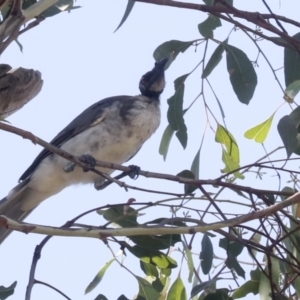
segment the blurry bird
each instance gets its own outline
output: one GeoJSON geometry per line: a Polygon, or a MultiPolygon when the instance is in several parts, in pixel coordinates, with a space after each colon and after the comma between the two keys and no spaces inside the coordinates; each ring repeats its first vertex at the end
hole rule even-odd
{"type": "MultiPolygon", "coordinates": [[[[168,59],[164,59],[156,64],[153,69],[142,76],[139,85],[141,94],[136,96],[117,96],[104,99],[90,106],[77,117],[52,140],[51,144],[90,162],[92,157],[97,160],[121,164],[129,160],[139,151],[143,144],[156,130],[160,123],[160,103],[159,98],[165,87],[164,70],[168,59]]],[[[15,220],[22,221],[44,200],[58,193],[68,186],[80,183],[93,183],[96,189],[102,189],[104,178],[92,172],[84,172],[82,168],[73,165],[65,159],[44,149],[19,179],[20,183],[10,191],[8,195],[0,201],[0,215],[4,215],[15,220]]],[[[0,227],[0,245],[11,231],[0,227]]],[[[110,174],[115,170],[96,167],[96,170],[110,174]]]]}

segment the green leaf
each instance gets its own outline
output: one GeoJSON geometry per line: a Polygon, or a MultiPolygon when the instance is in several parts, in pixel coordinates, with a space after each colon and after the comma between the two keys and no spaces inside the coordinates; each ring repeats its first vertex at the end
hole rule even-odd
{"type": "Polygon", "coordinates": [[[234,138],[230,132],[224,127],[222,125],[218,124],[215,139],[215,141],[224,145],[226,149],[229,154],[233,159],[235,161],[238,163],[239,163],[239,151],[238,146],[234,138]]]}
{"type": "MultiPolygon", "coordinates": [[[[261,238],[262,237],[261,234],[259,234],[258,232],[256,233],[251,237],[250,241],[256,243],[256,244],[260,244],[261,238]]],[[[248,249],[249,255],[250,253],[252,254],[251,257],[252,255],[256,256],[257,254],[257,250],[253,247],[252,247],[248,249]]]]}
{"type": "Polygon", "coordinates": [[[154,300],[159,299],[160,295],[149,282],[142,278],[138,276],[135,276],[138,282],[139,286],[139,291],[138,295],[142,297],[146,300],[154,300]]]}
{"type": "Polygon", "coordinates": [[[187,133],[187,128],[185,124],[183,124],[176,133],[176,135],[183,148],[185,149],[187,145],[188,136],[187,133]]]}
{"type": "MultiPolygon", "coordinates": [[[[230,172],[239,168],[239,164],[236,163],[233,159],[228,153],[225,149],[222,149],[222,161],[224,162],[225,166],[225,168],[221,170],[222,173],[226,173],[230,172]]],[[[244,179],[244,176],[239,172],[235,172],[234,175],[235,177],[240,179],[244,179]]]]}
{"type": "Polygon", "coordinates": [[[21,51],[22,54],[23,52],[23,46],[19,41],[18,39],[15,39],[15,43],[16,42],[18,46],[20,51],[21,51]]]}
{"type": "Polygon", "coordinates": [[[181,241],[181,236],[178,234],[166,234],[164,235],[155,235],[149,236],[143,235],[131,236],[130,238],[133,242],[139,246],[146,248],[150,251],[154,250],[158,250],[167,249],[172,246],[174,246],[176,243],[181,241]]]}
{"type": "Polygon", "coordinates": [[[259,290],[259,281],[255,281],[251,280],[249,281],[248,281],[241,286],[236,289],[232,295],[232,298],[235,299],[246,297],[249,293],[254,293],[252,294],[257,295],[259,290]]]}
{"type": "Polygon", "coordinates": [[[209,272],[211,268],[213,259],[214,252],[213,251],[213,246],[211,241],[207,233],[206,232],[203,236],[201,243],[201,251],[200,253],[201,267],[203,274],[207,275],[209,272]]]}
{"type": "Polygon", "coordinates": [[[156,48],[156,49],[153,54],[154,58],[156,61],[160,61],[162,59],[168,57],[173,59],[171,60],[175,60],[177,56],[180,52],[183,53],[196,41],[190,41],[186,42],[175,40],[170,40],[172,41],[165,42],[156,48]]]}
{"type": "Polygon", "coordinates": [[[189,272],[188,282],[190,283],[192,282],[192,278],[194,273],[194,263],[192,257],[191,251],[188,247],[184,241],[182,241],[183,245],[187,260],[189,272]]]}
{"type": "Polygon", "coordinates": [[[298,191],[290,187],[286,186],[280,191],[292,194],[290,196],[286,196],[280,195],[281,200],[283,201],[289,197],[297,192],[298,191]]]}
{"type": "Polygon", "coordinates": [[[120,23],[114,32],[116,32],[124,23],[127,19],[132,10],[135,3],[136,2],[132,0],[128,0],[128,2],[123,16],[120,23]]]}
{"type": "Polygon", "coordinates": [[[236,257],[230,256],[229,255],[226,261],[226,266],[231,269],[235,270],[236,274],[244,278],[245,280],[245,272],[238,262],[236,257]]]}
{"type": "Polygon", "coordinates": [[[166,277],[162,277],[160,278],[156,278],[152,283],[152,285],[155,289],[157,291],[160,293],[162,292],[167,282],[167,278],[166,277]]]}
{"type": "Polygon", "coordinates": [[[207,5],[212,6],[213,5],[215,0],[203,0],[203,2],[207,5]]]}
{"type": "Polygon", "coordinates": [[[262,273],[261,278],[259,284],[259,291],[260,299],[270,299],[269,294],[270,296],[271,290],[270,286],[270,282],[269,278],[262,273]]]}
{"type": "Polygon", "coordinates": [[[180,277],[178,277],[172,285],[173,286],[171,286],[166,299],[169,300],[186,300],[187,298],[186,291],[182,281],[180,277]]]}
{"type": "MultiPolygon", "coordinates": [[[[232,171],[239,168],[239,149],[237,144],[234,138],[230,132],[224,127],[222,125],[218,124],[216,133],[215,137],[215,141],[225,146],[225,150],[223,147],[222,156],[222,160],[225,164],[225,168],[221,171],[224,173],[232,171]]],[[[243,179],[245,177],[239,172],[235,172],[234,175],[237,178],[243,179]]]]}
{"type": "Polygon", "coordinates": [[[108,300],[108,298],[102,294],[101,294],[97,296],[94,300],[108,300]]]}
{"type": "Polygon", "coordinates": [[[277,126],[278,131],[280,136],[282,140],[287,153],[287,154],[288,159],[291,155],[296,149],[298,144],[297,135],[297,129],[294,122],[293,122],[289,116],[283,116],[285,117],[281,118],[277,126]]]}
{"type": "Polygon", "coordinates": [[[174,81],[175,93],[168,101],[170,101],[168,113],[170,113],[171,124],[169,120],[170,127],[168,126],[165,131],[162,138],[159,151],[164,157],[165,160],[171,139],[175,131],[177,130],[176,135],[178,139],[184,148],[186,149],[188,136],[187,135],[187,129],[183,117],[186,111],[187,110],[183,110],[183,103],[184,85],[186,78],[191,74],[189,73],[179,77],[174,81]]]}
{"type": "MultiPolygon", "coordinates": [[[[184,85],[183,81],[180,85],[175,79],[175,86],[177,86],[175,93],[172,97],[168,99],[169,108],[167,113],[168,121],[173,130],[176,131],[176,135],[184,148],[186,147],[187,143],[187,129],[184,121],[183,114],[183,105],[184,85]]],[[[177,79],[181,79],[182,81],[182,76],[177,79]]]]}
{"type": "Polygon", "coordinates": [[[224,50],[225,49],[223,43],[227,44],[228,39],[226,39],[222,44],[221,42],[217,48],[216,48],[206,65],[204,69],[201,77],[203,78],[207,78],[211,73],[214,69],[219,63],[221,61],[224,50]]]}
{"type": "Polygon", "coordinates": [[[221,279],[223,278],[214,278],[208,281],[202,282],[202,283],[197,285],[192,288],[191,292],[191,296],[190,296],[191,298],[198,294],[202,291],[209,288],[215,283],[216,283],[216,281],[221,279]]]}
{"type": "Polygon", "coordinates": [[[85,295],[86,294],[92,291],[101,281],[106,271],[109,267],[115,260],[115,258],[109,260],[101,269],[91,282],[90,282],[85,291],[85,295]]]}
{"type": "Polygon", "coordinates": [[[181,86],[181,87],[177,89],[174,95],[170,98],[168,100],[169,107],[167,117],[168,115],[168,120],[173,130],[177,131],[184,123],[183,115],[182,110],[183,102],[184,86],[181,86]]]}
{"type": "MultiPolygon", "coordinates": [[[[215,0],[203,0],[203,2],[207,5],[211,6],[215,5],[215,0]]],[[[226,3],[232,6],[233,4],[233,0],[225,0],[226,3]]]]}
{"type": "Polygon", "coordinates": [[[213,30],[214,30],[218,27],[222,26],[220,19],[211,14],[209,14],[208,18],[204,21],[198,25],[198,29],[201,35],[206,38],[213,38],[213,30]]]}
{"type": "Polygon", "coordinates": [[[155,250],[149,250],[140,246],[131,246],[128,244],[122,241],[122,245],[131,253],[147,264],[151,264],[156,266],[159,268],[168,268],[168,269],[177,267],[177,262],[173,259],[162,252],[155,250]]]}
{"type": "MultiPolygon", "coordinates": [[[[287,87],[292,83],[297,80],[300,80],[300,56],[298,52],[298,51],[290,49],[291,48],[285,48],[284,53],[284,67],[285,79],[285,83],[287,87]]],[[[300,33],[298,33],[293,36],[294,39],[300,41],[300,33]]]]}
{"type": "Polygon", "coordinates": [[[292,283],[292,285],[295,290],[298,297],[300,297],[300,278],[298,275],[296,278],[292,283]]]}
{"type": "Polygon", "coordinates": [[[182,86],[183,84],[184,86],[185,81],[190,74],[190,73],[186,74],[185,74],[181,76],[174,80],[174,86],[175,90],[176,90],[182,86]]]}
{"type": "Polygon", "coordinates": [[[170,143],[171,140],[173,136],[175,131],[172,128],[169,123],[164,132],[160,143],[159,150],[159,154],[161,154],[162,155],[164,160],[166,160],[167,155],[170,143]]]}
{"type": "MultiPolygon", "coordinates": [[[[165,221],[167,219],[165,218],[159,218],[143,223],[143,225],[148,225],[159,224],[165,221]]],[[[169,225],[180,226],[187,226],[185,222],[181,221],[175,219],[168,223],[169,225]]],[[[181,240],[181,239],[180,235],[173,234],[172,237],[177,236],[176,242],[180,242],[181,240]]]]}
{"type": "Polygon", "coordinates": [[[171,271],[173,270],[167,268],[165,269],[161,269],[161,274],[162,274],[167,277],[169,277],[171,275],[171,271]]]}
{"type": "Polygon", "coordinates": [[[117,300],[131,300],[129,299],[122,294],[120,297],[119,296],[117,300]]]}
{"type": "Polygon", "coordinates": [[[22,7],[23,10],[25,10],[37,2],[37,0],[23,0],[22,7]]]}
{"type": "Polygon", "coordinates": [[[9,287],[0,286],[0,299],[3,300],[4,300],[10,296],[14,294],[14,291],[17,284],[17,281],[13,282],[9,287]]]}
{"type": "Polygon", "coordinates": [[[110,221],[115,223],[122,227],[133,227],[138,225],[137,220],[137,211],[131,207],[130,206],[129,208],[127,204],[123,205],[120,205],[112,207],[106,210],[98,210],[97,213],[98,213],[104,217],[107,221],[110,221]]]}
{"type": "Polygon", "coordinates": [[[76,7],[73,7],[73,0],[60,0],[55,3],[55,4],[44,11],[38,16],[41,16],[45,18],[50,17],[51,17],[62,12],[71,10],[76,7]]]}
{"type": "Polygon", "coordinates": [[[148,276],[152,276],[157,278],[159,277],[158,272],[158,271],[155,265],[143,262],[144,261],[140,260],[140,266],[144,273],[148,276]]]}
{"type": "Polygon", "coordinates": [[[221,288],[223,289],[217,289],[214,293],[210,293],[202,300],[231,300],[232,298],[228,296],[229,290],[225,288],[221,288]]]}
{"type": "Polygon", "coordinates": [[[251,62],[245,53],[239,49],[235,47],[230,45],[226,45],[225,47],[227,55],[226,54],[227,60],[227,69],[229,73],[231,82],[233,89],[239,100],[241,102],[248,105],[253,96],[257,83],[257,76],[254,68],[251,62]]]}
{"type": "Polygon", "coordinates": [[[231,256],[236,257],[241,253],[244,247],[244,245],[239,242],[235,241],[231,241],[227,238],[225,237],[221,239],[220,239],[219,243],[219,247],[220,247],[227,251],[226,252],[230,254],[231,256]]]}
{"type": "MultiPolygon", "coordinates": [[[[191,179],[195,179],[195,175],[190,171],[188,170],[184,170],[182,171],[175,176],[177,176],[186,178],[191,179]]],[[[184,186],[184,190],[185,194],[192,194],[197,188],[197,186],[193,185],[185,184],[184,186]]]]}
{"type": "Polygon", "coordinates": [[[300,80],[296,80],[289,84],[285,91],[286,96],[285,97],[287,96],[289,101],[287,102],[292,102],[297,94],[299,93],[300,89],[300,80]]]}
{"type": "Polygon", "coordinates": [[[191,170],[194,175],[195,179],[199,179],[199,173],[200,157],[200,149],[199,149],[196,154],[193,161],[191,166],[191,170]]]}
{"type": "MultiPolygon", "coordinates": [[[[274,284],[278,287],[279,287],[280,271],[279,265],[279,261],[278,259],[271,256],[270,258],[271,262],[272,269],[271,270],[271,275],[273,284],[274,284]]],[[[270,273],[269,269],[268,272],[269,273],[270,273]]]]}
{"type": "Polygon", "coordinates": [[[245,132],[244,136],[249,139],[253,139],[258,143],[263,143],[265,140],[269,132],[273,119],[275,113],[271,115],[272,116],[262,123],[250,129],[245,132]]]}

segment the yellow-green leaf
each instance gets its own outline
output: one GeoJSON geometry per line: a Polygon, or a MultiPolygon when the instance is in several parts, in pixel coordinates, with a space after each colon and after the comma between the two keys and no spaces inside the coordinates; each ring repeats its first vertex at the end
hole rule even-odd
{"type": "MultiPolygon", "coordinates": [[[[227,173],[237,169],[240,167],[239,164],[234,161],[232,157],[228,153],[224,148],[222,151],[222,161],[224,162],[225,166],[225,168],[220,171],[223,173],[227,173]]],[[[244,179],[244,176],[238,171],[234,173],[235,178],[244,179]]]]}
{"type": "Polygon", "coordinates": [[[255,126],[256,127],[251,128],[245,132],[244,136],[249,139],[253,139],[258,143],[263,143],[265,140],[269,132],[273,119],[275,113],[271,115],[271,117],[267,119],[267,120],[260,124],[255,126]]]}
{"type": "MultiPolygon", "coordinates": [[[[239,149],[237,144],[234,138],[230,132],[224,127],[218,123],[215,139],[216,142],[221,144],[225,146],[222,149],[222,161],[224,162],[225,166],[225,168],[221,171],[224,173],[230,172],[234,170],[239,168],[239,149]]],[[[234,172],[234,176],[243,180],[244,176],[238,172],[234,172]]]]}
{"type": "Polygon", "coordinates": [[[180,277],[178,277],[172,285],[169,291],[167,296],[167,300],[187,300],[187,297],[185,288],[183,283],[180,277]]]}
{"type": "Polygon", "coordinates": [[[87,288],[86,287],[85,294],[86,294],[92,291],[101,281],[105,273],[108,268],[112,263],[114,260],[115,262],[115,258],[114,258],[110,260],[101,268],[101,269],[98,273],[90,283],[87,288]]]}

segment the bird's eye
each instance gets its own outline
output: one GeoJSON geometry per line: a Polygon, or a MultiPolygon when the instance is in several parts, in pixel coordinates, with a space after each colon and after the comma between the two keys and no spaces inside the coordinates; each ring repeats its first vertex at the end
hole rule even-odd
{"type": "Polygon", "coordinates": [[[141,82],[145,83],[146,81],[146,79],[144,75],[141,79],[141,82]]]}

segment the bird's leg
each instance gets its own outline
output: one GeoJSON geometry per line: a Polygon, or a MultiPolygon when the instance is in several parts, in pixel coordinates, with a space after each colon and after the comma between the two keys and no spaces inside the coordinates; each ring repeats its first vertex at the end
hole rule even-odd
{"type": "MultiPolygon", "coordinates": [[[[92,156],[88,154],[80,155],[78,159],[82,162],[85,163],[87,167],[85,169],[83,166],[83,171],[86,172],[90,170],[91,169],[95,168],[96,162],[95,158],[92,156]]],[[[76,166],[76,163],[70,161],[66,163],[63,169],[66,173],[68,173],[73,172],[76,166]]]]}
{"type": "MultiPolygon", "coordinates": [[[[114,177],[115,180],[119,180],[125,177],[125,176],[129,176],[132,179],[137,179],[139,175],[140,169],[140,167],[133,165],[129,165],[130,171],[125,171],[114,177]]],[[[94,184],[95,189],[97,190],[101,190],[105,188],[114,182],[109,180],[104,181],[102,177],[99,177],[99,178],[94,184]]]]}
{"type": "Polygon", "coordinates": [[[87,172],[91,169],[94,169],[96,165],[96,160],[92,155],[88,154],[85,154],[78,157],[78,158],[81,162],[85,163],[87,167],[83,167],[83,171],[86,172],[87,172]]]}

